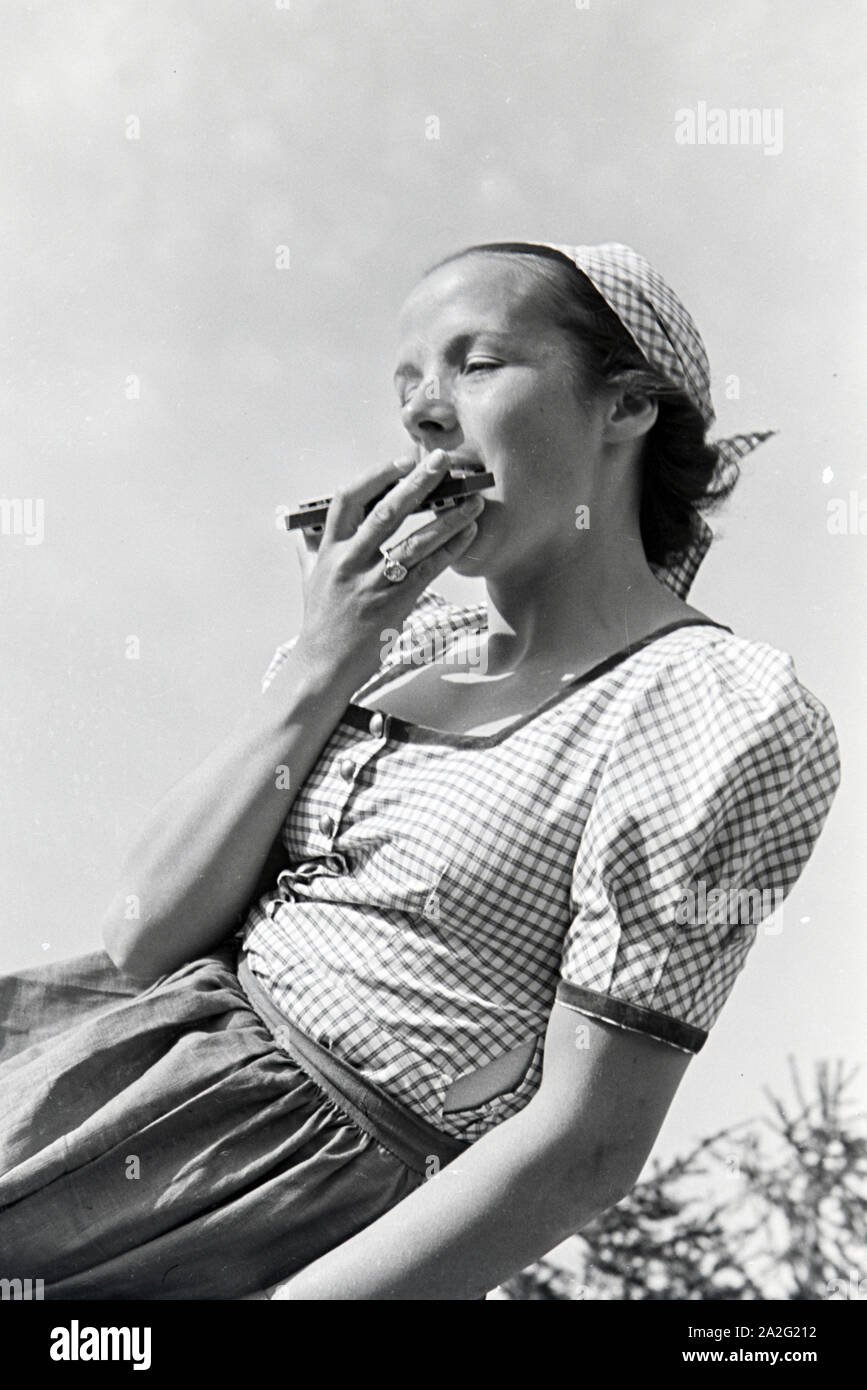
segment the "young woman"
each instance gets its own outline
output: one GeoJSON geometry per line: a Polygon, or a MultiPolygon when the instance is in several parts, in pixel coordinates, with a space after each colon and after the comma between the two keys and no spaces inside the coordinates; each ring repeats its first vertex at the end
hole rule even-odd
{"type": "Polygon", "coordinates": [[[712,534],[700,514],[730,492],[739,458],[766,435],[707,444],[713,414],[704,346],[685,308],[647,261],[620,244],[571,248],[507,243],[471,248],[434,267],[413,291],[402,311],[397,379],[403,422],[421,457],[372,468],[336,495],[321,541],[303,543],[305,615],[298,637],[279,649],[247,714],[226,741],[159,804],[132,850],[103,928],[108,951],[2,980],[0,1243],[8,1276],[39,1274],[53,1298],[235,1298],[268,1289],[275,1299],[476,1299],[620,1199],[637,1179],[685,1069],[723,1005],[765,912],[741,910],[787,894],[819,836],[839,779],[836,740],[827,710],[798,680],[789,655],[738,635],[685,601],[712,534]],[[395,540],[414,507],[452,466],[490,470],[494,486],[395,540]],[[447,568],[485,579],[486,602],[455,607],[429,586],[447,568]]]}

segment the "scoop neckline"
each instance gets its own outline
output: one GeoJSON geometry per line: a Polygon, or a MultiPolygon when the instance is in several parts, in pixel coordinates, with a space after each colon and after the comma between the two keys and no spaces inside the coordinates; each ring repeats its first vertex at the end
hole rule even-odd
{"type": "Polygon", "coordinates": [[[605,674],[623,661],[656,641],[681,628],[698,626],[715,628],[734,635],[732,628],[710,619],[687,618],[675,620],[653,631],[635,643],[628,644],[564,685],[538,706],[503,728],[488,734],[479,734],[441,730],[408,721],[396,715],[351,701],[346,706],[341,720],[355,728],[368,729],[371,721],[377,715],[383,720],[382,739],[393,738],[401,742],[438,743],[451,745],[480,747],[494,746],[542,715],[576,690],[605,674]]]}

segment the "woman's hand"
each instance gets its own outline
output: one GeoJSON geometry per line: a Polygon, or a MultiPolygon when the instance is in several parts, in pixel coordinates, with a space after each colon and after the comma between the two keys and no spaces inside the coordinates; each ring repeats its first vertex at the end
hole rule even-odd
{"type": "Polygon", "coordinates": [[[450,462],[447,452],[438,448],[417,464],[408,459],[375,468],[335,494],[320,541],[303,534],[298,546],[303,578],[305,614],[295,651],[296,658],[318,674],[340,671],[343,680],[351,673],[352,689],[357,689],[380,665],[384,629],[400,628],[424,588],[469,547],[476,532],[476,519],[485,504],[478,494],[436,515],[432,521],[389,549],[391,557],[407,567],[407,578],[396,584],[385,578],[381,549],[418,504],[443,478],[450,462]],[[387,488],[385,494],[365,517],[365,505],[387,488]]]}
{"type": "Polygon", "coordinates": [[[218,944],[246,909],[270,861],[282,823],[352,694],[379,665],[384,629],[401,625],[424,586],[470,545],[481,504],[473,501],[446,511],[393,548],[393,555],[409,569],[405,581],[391,584],[385,577],[380,547],[443,476],[448,457],[439,450],[423,465],[409,464],[402,477],[393,464],[371,472],[336,496],[305,584],[305,619],[300,637],[265,692],[255,698],[228,737],[158,803],[126,858],[117,888],[101,924],[106,948],[118,967],[135,978],[153,980],[218,944]],[[388,487],[387,493],[366,518],[364,504],[388,487]],[[138,916],[129,921],[129,901],[139,904],[138,916]]]}

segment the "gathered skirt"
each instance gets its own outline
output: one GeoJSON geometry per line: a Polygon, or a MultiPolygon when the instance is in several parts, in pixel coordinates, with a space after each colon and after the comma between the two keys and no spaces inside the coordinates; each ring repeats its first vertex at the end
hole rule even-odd
{"type": "Polygon", "coordinates": [[[316,1068],[317,1051],[328,1069],[327,1054],[308,1038],[304,1050],[292,1056],[292,1029],[279,1041],[238,980],[238,944],[233,942],[144,987],[119,973],[105,951],[0,977],[0,1279],[42,1279],[45,1299],[112,1299],[218,1300],[239,1298],[284,1279],[377,1219],[425,1180],[419,1157],[427,1144],[438,1163],[455,1157],[454,1142],[377,1092],[370,1107],[358,1098],[368,1084],[356,1076],[348,1089],[316,1068]]]}

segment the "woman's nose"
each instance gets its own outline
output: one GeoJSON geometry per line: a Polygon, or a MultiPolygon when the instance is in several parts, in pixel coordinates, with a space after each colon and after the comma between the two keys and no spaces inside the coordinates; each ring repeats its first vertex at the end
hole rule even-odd
{"type": "Polygon", "coordinates": [[[430,435],[439,435],[453,431],[458,426],[453,404],[437,376],[431,376],[417,386],[402,409],[402,424],[413,437],[421,440],[430,435]]]}

